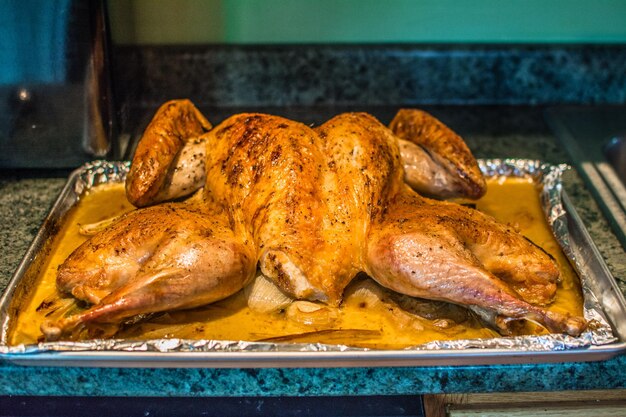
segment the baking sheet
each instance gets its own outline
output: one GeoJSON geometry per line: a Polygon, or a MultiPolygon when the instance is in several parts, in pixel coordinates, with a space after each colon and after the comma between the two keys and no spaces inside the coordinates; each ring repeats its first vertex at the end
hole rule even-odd
{"type": "Polygon", "coordinates": [[[113,339],[72,342],[64,341],[12,346],[7,344],[12,319],[16,314],[21,296],[33,286],[48,252],[52,239],[68,210],[74,206],[83,192],[99,184],[124,181],[129,163],[97,161],[87,164],[72,174],[0,301],[1,332],[0,337],[0,357],[22,364],[113,366],[271,367],[278,366],[367,366],[481,364],[599,360],[609,358],[626,350],[626,302],[561,186],[561,177],[567,166],[546,164],[533,160],[480,160],[479,164],[486,176],[530,177],[542,185],[541,198],[546,218],[563,250],[580,276],[584,298],[584,316],[594,324],[578,338],[560,334],[446,341],[435,341],[401,350],[374,350],[336,345],[246,342],[241,341],[165,339],[136,341],[113,339]]]}

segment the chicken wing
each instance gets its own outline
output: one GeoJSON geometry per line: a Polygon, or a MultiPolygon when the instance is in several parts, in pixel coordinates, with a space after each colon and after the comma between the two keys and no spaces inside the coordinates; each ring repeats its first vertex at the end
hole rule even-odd
{"type": "Polygon", "coordinates": [[[390,124],[390,128],[396,136],[400,137],[401,156],[404,163],[406,182],[414,189],[422,194],[441,198],[458,197],[465,197],[476,199],[484,195],[486,191],[486,184],[481,172],[471,152],[463,140],[447,126],[428,113],[417,109],[401,109],[396,115],[390,124]]]}
{"type": "Polygon", "coordinates": [[[173,100],[161,106],[148,126],[137,146],[126,182],[126,189],[128,200],[137,207],[141,207],[191,194],[203,185],[206,145],[202,136],[213,127],[189,100],[173,100]]]}

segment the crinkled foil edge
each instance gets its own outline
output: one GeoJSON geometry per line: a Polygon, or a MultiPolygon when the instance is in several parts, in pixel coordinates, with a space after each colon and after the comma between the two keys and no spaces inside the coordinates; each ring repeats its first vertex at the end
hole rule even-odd
{"type": "MultiPolygon", "coordinates": [[[[310,352],[350,352],[367,351],[372,349],[314,343],[276,343],[216,340],[194,340],[171,338],[151,340],[99,339],[75,342],[63,341],[5,347],[0,346],[0,352],[14,354],[29,354],[47,351],[73,352],[84,351],[149,352],[310,352]]],[[[560,334],[440,341],[435,341],[403,349],[407,351],[422,351],[445,350],[460,351],[471,349],[495,349],[544,352],[565,350],[612,343],[617,340],[590,285],[591,277],[579,274],[584,298],[584,317],[594,325],[578,337],[560,334]]],[[[499,176],[533,178],[541,187],[541,199],[546,218],[567,257],[575,266],[578,261],[570,246],[566,212],[562,204],[562,174],[570,167],[564,164],[554,166],[537,160],[517,159],[493,159],[479,161],[480,168],[487,177],[499,176]]],[[[74,190],[77,196],[96,185],[124,181],[129,168],[128,162],[95,161],[82,166],[74,190]]]]}

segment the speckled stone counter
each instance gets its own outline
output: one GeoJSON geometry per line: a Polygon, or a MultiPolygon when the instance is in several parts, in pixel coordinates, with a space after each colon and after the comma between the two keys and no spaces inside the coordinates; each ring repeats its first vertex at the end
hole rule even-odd
{"type": "Polygon", "coordinates": [[[518,45],[514,47],[506,45],[280,45],[226,46],[216,45],[120,47],[116,49],[113,69],[117,83],[118,100],[127,102],[157,105],[168,99],[186,97],[200,105],[215,104],[222,106],[298,106],[364,104],[374,105],[455,104],[483,105],[487,104],[622,103],[626,102],[626,48],[622,45],[518,45]]]}
{"type": "MultiPolygon", "coordinates": [[[[618,388],[626,388],[626,356],[600,362],[477,366],[447,366],[444,362],[440,366],[426,367],[273,369],[193,369],[73,368],[26,367],[0,362],[0,395],[201,396],[270,396],[411,394],[453,392],[524,391],[618,388]]],[[[540,159],[553,163],[568,162],[568,156],[545,126],[540,107],[430,107],[431,111],[463,135],[478,158],[507,157],[540,159]]],[[[4,289],[64,182],[67,172],[4,172],[0,176],[0,215],[6,224],[0,231],[0,246],[3,250],[0,266],[0,289],[4,289]]],[[[608,228],[594,201],[575,172],[566,176],[566,188],[585,224],[612,272],[620,281],[621,288],[626,294],[626,259],[624,251],[608,228]]],[[[343,109],[277,108],[276,112],[306,121],[316,121],[343,109]]],[[[391,108],[368,109],[385,122],[393,112],[391,108]]],[[[212,112],[211,121],[218,121],[233,109],[212,112]]]]}

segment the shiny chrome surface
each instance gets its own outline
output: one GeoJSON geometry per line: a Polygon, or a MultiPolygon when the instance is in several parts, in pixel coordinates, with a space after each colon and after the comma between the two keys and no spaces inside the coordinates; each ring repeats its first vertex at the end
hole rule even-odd
{"type": "Polygon", "coordinates": [[[0,27],[0,61],[3,67],[0,76],[0,168],[74,168],[96,157],[118,158],[119,153],[112,141],[115,127],[108,60],[108,29],[106,11],[103,0],[90,1],[70,0],[28,0],[24,2],[5,2],[2,7],[3,23],[0,27]]]}
{"type": "Polygon", "coordinates": [[[108,57],[108,28],[105,7],[102,1],[90,2],[89,14],[90,24],[89,55],[86,64],[86,73],[84,83],[85,92],[84,96],[83,139],[83,149],[88,155],[99,158],[107,156],[111,152],[113,133],[113,115],[114,109],[111,86],[108,57]]]}

